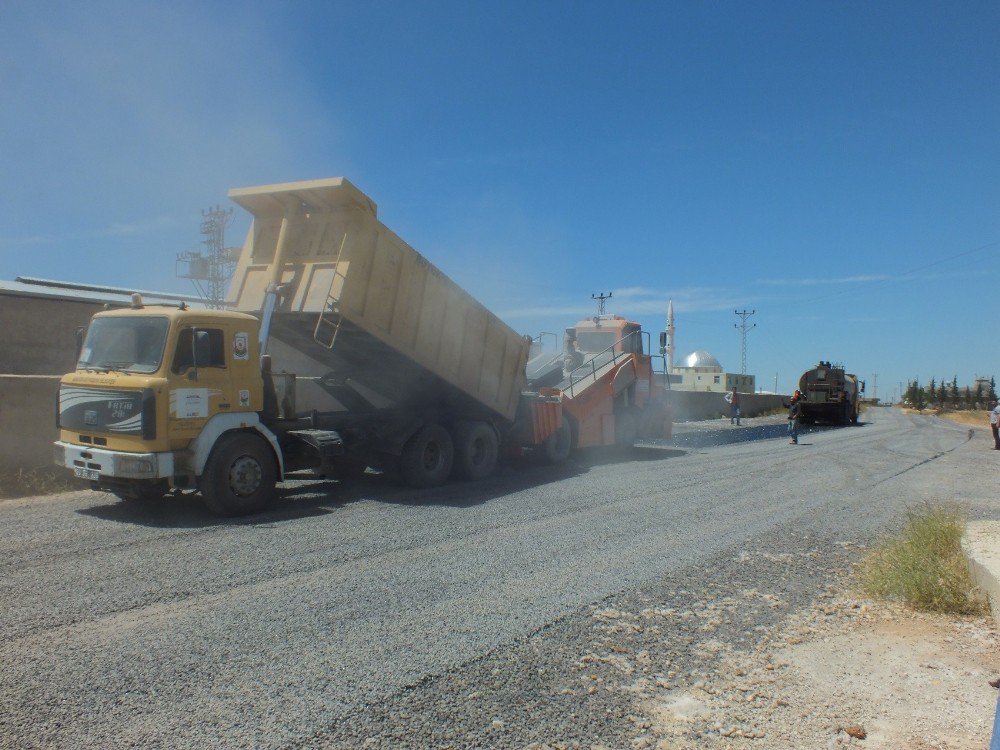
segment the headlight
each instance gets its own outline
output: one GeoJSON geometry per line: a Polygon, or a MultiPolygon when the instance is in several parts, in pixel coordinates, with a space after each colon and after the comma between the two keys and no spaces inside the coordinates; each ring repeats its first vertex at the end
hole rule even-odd
{"type": "Polygon", "coordinates": [[[64,446],[57,444],[53,444],[53,460],[56,465],[64,467],[66,466],[66,452],[64,446]]]}

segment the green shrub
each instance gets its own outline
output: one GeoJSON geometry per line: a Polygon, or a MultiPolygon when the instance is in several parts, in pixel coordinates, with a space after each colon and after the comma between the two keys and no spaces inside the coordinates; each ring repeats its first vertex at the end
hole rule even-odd
{"type": "Polygon", "coordinates": [[[965,525],[965,517],[957,508],[939,505],[927,505],[907,512],[907,524],[898,535],[887,539],[877,546],[862,563],[859,577],[862,588],[868,595],[901,601],[916,609],[957,614],[977,614],[986,611],[986,602],[973,585],[960,544],[965,525]]]}

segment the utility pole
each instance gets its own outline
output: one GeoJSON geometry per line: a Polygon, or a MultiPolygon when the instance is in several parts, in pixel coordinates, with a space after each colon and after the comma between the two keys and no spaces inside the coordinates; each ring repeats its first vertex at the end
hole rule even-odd
{"type": "Polygon", "coordinates": [[[605,313],[605,308],[606,300],[610,299],[613,295],[613,292],[610,292],[606,295],[602,293],[596,294],[592,294],[592,299],[598,301],[599,313],[598,311],[599,316],[603,316],[605,313]]]}
{"type": "Polygon", "coordinates": [[[773,393],[777,394],[778,392],[778,374],[776,371],[774,381],[774,389],[773,393]]]}
{"type": "Polygon", "coordinates": [[[873,373],[872,378],[873,376],[873,388],[872,399],[877,402],[877,383],[878,373],[873,373]]]}
{"type": "Polygon", "coordinates": [[[741,318],[741,323],[733,325],[734,327],[741,331],[742,344],[741,351],[741,374],[746,375],[747,346],[747,333],[751,330],[756,327],[756,324],[748,325],[747,321],[749,317],[755,314],[756,310],[748,311],[744,310],[742,311],[734,310],[734,314],[741,318]]]}

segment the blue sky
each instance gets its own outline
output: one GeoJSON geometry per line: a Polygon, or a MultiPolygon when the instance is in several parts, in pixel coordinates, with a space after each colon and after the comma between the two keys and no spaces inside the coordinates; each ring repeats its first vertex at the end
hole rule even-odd
{"type": "MultiPolygon", "coordinates": [[[[993,311],[1000,300],[994,268],[1000,255],[1000,8],[996,3],[476,3],[44,3],[7,0],[0,22],[0,279],[24,275],[189,292],[188,282],[174,278],[174,255],[198,247],[200,209],[222,202],[229,187],[344,175],[377,201],[383,221],[519,331],[559,330],[592,310],[591,293],[614,291],[609,309],[660,330],[670,297],[677,311],[679,353],[708,349],[731,371],[739,370],[740,344],[734,309],[756,309],[747,365],[762,387],[788,391],[798,374],[819,359],[841,360],[888,396],[901,380],[1000,374],[993,311]]],[[[239,212],[227,240],[239,245],[249,222],[239,212]]]]}

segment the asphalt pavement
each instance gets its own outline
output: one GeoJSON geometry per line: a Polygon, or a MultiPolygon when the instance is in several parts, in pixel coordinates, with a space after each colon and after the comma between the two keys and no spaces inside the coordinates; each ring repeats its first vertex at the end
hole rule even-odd
{"type": "MultiPolygon", "coordinates": [[[[126,502],[88,491],[0,504],[0,747],[118,748],[386,746],[520,747],[541,736],[622,738],[628,696],[603,710],[609,718],[595,723],[593,709],[558,707],[513,722],[484,715],[466,691],[486,695],[517,714],[519,701],[527,701],[522,677],[557,670],[553,655],[585,646],[593,607],[614,598],[703,598],[741,574],[741,585],[786,588],[789,600],[808,600],[824,566],[797,575],[739,562],[749,549],[808,548],[841,568],[849,563],[840,542],[862,542],[898,522],[906,507],[923,501],[958,500],[977,518],[996,515],[990,484],[997,459],[982,433],[933,418],[906,416],[893,409],[870,409],[859,426],[811,429],[792,447],[779,420],[687,439],[617,457],[591,453],[563,467],[506,467],[493,479],[421,492],[394,487],[375,475],[347,487],[331,482],[291,483],[272,513],[238,521],[215,519],[193,498],[155,504],[126,502]]],[[[748,634],[768,624],[764,610],[759,623],[743,623],[748,634]]]]}

